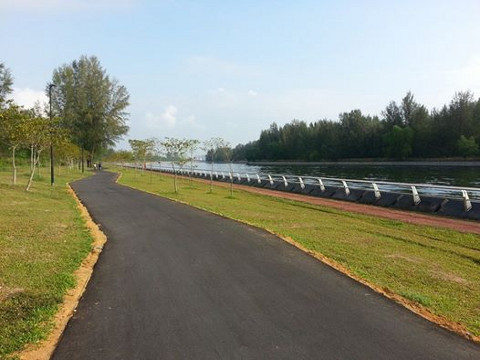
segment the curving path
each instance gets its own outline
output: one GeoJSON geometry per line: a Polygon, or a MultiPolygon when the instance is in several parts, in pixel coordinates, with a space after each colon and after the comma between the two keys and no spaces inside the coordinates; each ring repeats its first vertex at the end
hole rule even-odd
{"type": "Polygon", "coordinates": [[[109,239],[101,255],[87,289],[54,354],[53,359],[325,359],[480,359],[479,346],[434,325],[323,264],[283,241],[263,231],[113,183],[116,175],[99,171],[95,176],[75,182],[72,186],[109,239]]]}

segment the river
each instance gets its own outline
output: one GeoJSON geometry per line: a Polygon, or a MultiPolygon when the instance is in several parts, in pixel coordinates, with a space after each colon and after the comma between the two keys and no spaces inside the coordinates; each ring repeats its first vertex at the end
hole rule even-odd
{"type": "MultiPolygon", "coordinates": [[[[268,165],[258,165],[238,164],[234,163],[232,166],[234,172],[243,174],[246,173],[252,174],[257,173],[278,174],[353,179],[428,184],[480,188],[480,166],[437,166],[433,165],[411,166],[381,165],[363,164],[347,165],[343,164],[313,165],[304,164],[298,165],[286,165],[282,164],[268,165]]],[[[211,167],[211,163],[199,162],[194,162],[193,167],[197,170],[203,170],[210,171],[211,167]]],[[[229,165],[224,163],[214,163],[214,171],[229,171],[229,165]]],[[[186,164],[185,169],[190,168],[190,164],[186,164]]],[[[160,164],[165,167],[167,163],[160,164]]]]}

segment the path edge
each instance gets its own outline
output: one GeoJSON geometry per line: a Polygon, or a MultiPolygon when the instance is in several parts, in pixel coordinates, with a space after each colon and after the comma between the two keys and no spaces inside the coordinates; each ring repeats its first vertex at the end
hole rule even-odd
{"type": "Polygon", "coordinates": [[[68,182],[67,185],[67,190],[74,199],[81,216],[93,239],[91,246],[91,250],[83,260],[78,268],[73,274],[76,280],[76,286],[67,291],[59,308],[52,320],[53,328],[47,338],[38,343],[27,345],[25,349],[13,355],[18,357],[23,360],[46,360],[50,359],[57,346],[70,319],[73,315],[92,275],[94,268],[107,240],[106,236],[100,229],[99,225],[94,222],[90,214],[68,182]]]}
{"type": "MultiPolygon", "coordinates": [[[[238,222],[269,233],[277,237],[295,247],[306,254],[313,257],[319,261],[359,283],[369,288],[375,292],[391,300],[415,314],[440,327],[456,334],[475,343],[480,344],[480,336],[473,335],[462,325],[452,321],[442,316],[435,314],[429,309],[424,306],[395,293],[387,288],[383,288],[368,281],[355,274],[350,270],[341,264],[333,260],[318,252],[308,249],[290,237],[277,233],[271,229],[260,227],[247,221],[229,217],[221,213],[215,212],[199,206],[195,206],[181,200],[164,197],[156,193],[137,188],[127,185],[118,183],[122,176],[121,171],[115,179],[116,184],[147,193],[165,199],[198,209],[231,220],[238,222]]],[[[267,193],[262,195],[269,196],[267,193]]],[[[302,202],[298,200],[291,200],[294,201],[302,202]]]]}

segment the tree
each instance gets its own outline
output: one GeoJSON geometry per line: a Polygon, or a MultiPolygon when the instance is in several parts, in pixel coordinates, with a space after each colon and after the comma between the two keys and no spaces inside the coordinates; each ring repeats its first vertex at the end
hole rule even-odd
{"type": "Polygon", "coordinates": [[[78,146],[74,144],[66,137],[62,137],[55,142],[55,153],[56,163],[60,163],[62,162],[68,164],[69,168],[73,168],[75,161],[80,159],[81,155],[81,150],[78,146]]]}
{"type": "Polygon", "coordinates": [[[389,128],[393,128],[393,126],[402,126],[404,125],[402,117],[402,112],[400,108],[396,103],[397,102],[393,101],[389,103],[389,104],[382,113],[384,120],[389,128]]]}
{"type": "Polygon", "coordinates": [[[450,131],[452,135],[453,139],[459,139],[461,135],[472,136],[475,132],[473,128],[474,121],[473,117],[475,108],[474,95],[469,91],[464,92],[459,92],[455,93],[454,97],[451,102],[449,106],[449,111],[451,119],[451,127],[450,131]]]}
{"type": "Polygon", "coordinates": [[[188,154],[189,154],[191,148],[198,142],[197,140],[183,139],[172,138],[166,137],[164,141],[160,142],[160,146],[164,149],[168,159],[170,159],[172,167],[174,174],[174,187],[175,193],[178,193],[177,178],[177,172],[183,168],[183,167],[189,160],[188,154]]]}
{"type": "Polygon", "coordinates": [[[49,146],[53,135],[52,131],[54,128],[50,122],[48,118],[34,117],[25,123],[25,137],[26,143],[30,145],[34,152],[34,161],[33,165],[27,185],[25,190],[29,192],[32,182],[36,167],[38,164],[40,156],[43,150],[49,146]]]}
{"type": "MultiPolygon", "coordinates": [[[[138,160],[142,161],[142,169],[145,169],[146,165],[147,158],[152,156],[155,148],[155,139],[154,138],[143,140],[131,139],[128,141],[132,150],[134,156],[135,166],[138,160]]],[[[135,168],[136,170],[136,165],[135,168]]]]}
{"type": "Polygon", "coordinates": [[[28,117],[28,113],[21,108],[11,103],[10,106],[0,112],[0,127],[2,130],[0,134],[0,140],[9,147],[12,153],[12,170],[13,168],[12,181],[15,186],[16,185],[17,179],[16,154],[16,150],[26,143],[26,128],[28,117]]]}
{"type": "Polygon", "coordinates": [[[389,157],[403,160],[410,156],[412,152],[412,148],[413,132],[409,127],[405,128],[395,125],[390,132],[385,135],[386,155],[389,157]]]}
{"type": "Polygon", "coordinates": [[[479,145],[476,142],[473,136],[472,136],[468,138],[463,135],[461,135],[461,136],[457,143],[459,154],[465,158],[470,156],[474,156],[478,153],[479,149],[479,145]]]}
{"type": "Polygon", "coordinates": [[[125,110],[129,104],[129,95],[126,88],[116,80],[109,77],[97,58],[82,56],[79,60],[75,60],[70,64],[62,66],[54,70],[52,82],[56,87],[52,95],[52,106],[62,119],[62,126],[70,130],[73,142],[82,149],[82,172],[83,170],[83,150],[89,151],[93,159],[101,152],[113,144],[129,131],[126,122],[128,115],[125,110]]]}
{"type": "Polygon", "coordinates": [[[4,107],[7,101],[7,96],[13,91],[12,87],[13,83],[13,78],[11,73],[9,69],[5,67],[4,63],[0,63],[0,109],[4,107]]]}
{"type": "Polygon", "coordinates": [[[213,173],[214,167],[215,155],[218,149],[224,148],[228,146],[228,143],[223,139],[219,137],[212,137],[211,139],[204,141],[203,145],[202,150],[207,151],[207,153],[206,160],[210,162],[211,163],[210,182],[210,193],[214,192],[213,191],[213,173]]]}

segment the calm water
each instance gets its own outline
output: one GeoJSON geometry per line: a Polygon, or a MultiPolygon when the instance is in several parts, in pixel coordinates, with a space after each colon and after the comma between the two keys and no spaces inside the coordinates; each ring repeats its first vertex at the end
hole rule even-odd
{"type": "MultiPolygon", "coordinates": [[[[241,173],[252,173],[283,174],[305,176],[312,176],[340,178],[399,182],[471,187],[480,188],[480,167],[456,167],[434,166],[401,166],[347,165],[281,165],[255,166],[243,164],[233,164],[233,171],[241,173]]],[[[211,170],[211,164],[200,162],[196,162],[193,167],[198,170],[211,170]]],[[[229,171],[229,164],[214,164],[214,171],[229,171]]],[[[184,167],[189,168],[190,164],[184,167]]]]}

